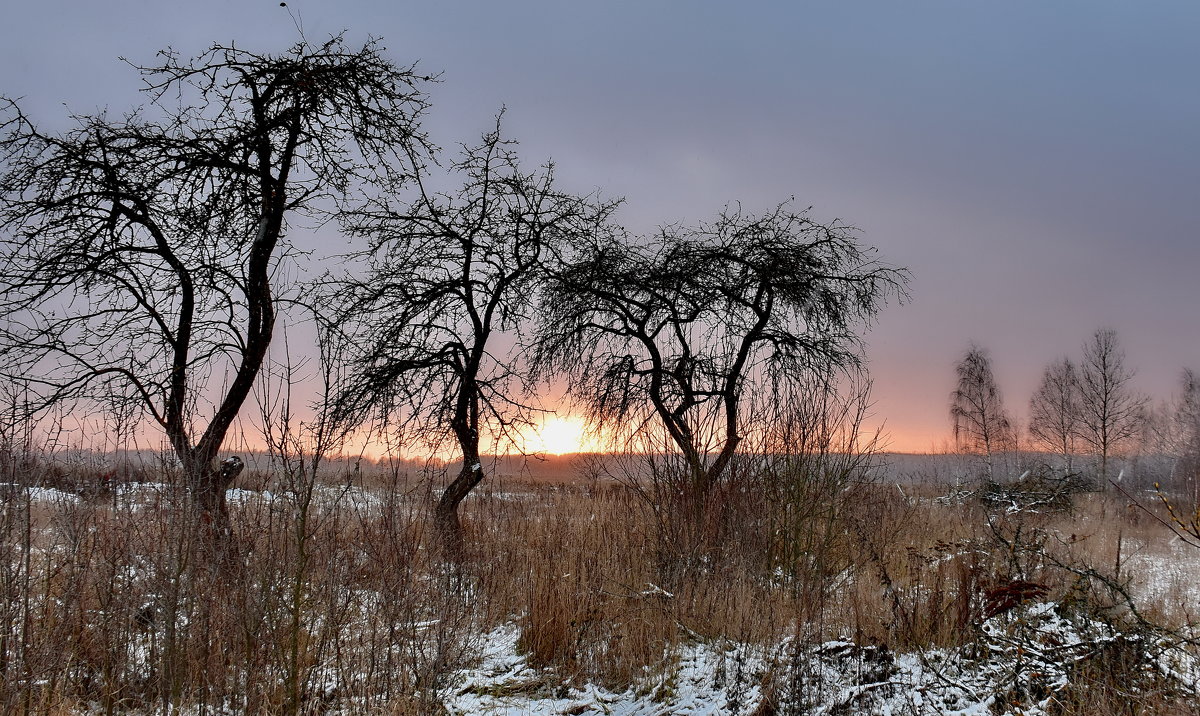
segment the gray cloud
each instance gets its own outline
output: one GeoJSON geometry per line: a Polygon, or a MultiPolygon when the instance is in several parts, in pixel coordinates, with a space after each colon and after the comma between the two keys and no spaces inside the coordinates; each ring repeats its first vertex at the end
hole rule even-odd
{"type": "MultiPolygon", "coordinates": [[[[1077,347],[1100,324],[1118,329],[1145,391],[1166,397],[1182,365],[1200,366],[1197,193],[1200,188],[1200,93],[1195,91],[1195,68],[1200,66],[1200,8],[1191,3],[754,2],[377,2],[295,3],[309,36],[347,29],[354,37],[383,36],[396,59],[444,72],[428,127],[444,146],[475,137],[502,104],[509,106],[508,130],[523,142],[528,161],[553,157],[570,187],[627,197],[624,219],[633,229],[710,216],[726,201],[741,200],[754,210],[794,195],[818,216],[848,220],[891,261],[912,268],[914,302],[886,312],[870,340],[879,411],[903,447],[927,447],[944,437],[952,363],[970,338],[990,347],[1010,407],[1022,409],[1044,363],[1077,347]]],[[[118,113],[138,101],[135,74],[115,57],[146,60],[167,44],[187,54],[229,39],[256,49],[283,48],[297,37],[291,20],[277,2],[48,2],[10,7],[0,32],[0,93],[25,97],[27,107],[51,124],[62,120],[62,103],[81,113],[106,105],[118,113]]]]}

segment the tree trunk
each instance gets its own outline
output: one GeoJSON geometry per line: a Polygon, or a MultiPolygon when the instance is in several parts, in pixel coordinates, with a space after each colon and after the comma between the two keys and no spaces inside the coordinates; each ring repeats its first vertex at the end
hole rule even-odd
{"type": "Polygon", "coordinates": [[[214,457],[204,458],[193,453],[185,462],[184,467],[187,485],[200,527],[200,548],[207,551],[215,561],[225,561],[233,556],[232,537],[232,527],[225,495],[226,491],[244,468],[244,463],[235,456],[214,467],[214,457]]]}
{"type": "Polygon", "coordinates": [[[484,475],[477,445],[468,445],[463,448],[463,464],[457,477],[444,491],[435,509],[435,526],[447,555],[455,558],[460,555],[463,547],[462,528],[458,512],[458,506],[466,497],[482,480],[484,475]]]}

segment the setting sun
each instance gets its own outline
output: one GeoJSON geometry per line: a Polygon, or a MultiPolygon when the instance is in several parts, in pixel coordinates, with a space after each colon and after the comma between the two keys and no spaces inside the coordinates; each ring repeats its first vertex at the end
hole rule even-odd
{"type": "Polygon", "coordinates": [[[526,452],[559,455],[584,451],[584,444],[586,440],[585,430],[582,420],[576,417],[567,417],[549,416],[543,422],[541,426],[532,430],[526,440],[526,452]]]}

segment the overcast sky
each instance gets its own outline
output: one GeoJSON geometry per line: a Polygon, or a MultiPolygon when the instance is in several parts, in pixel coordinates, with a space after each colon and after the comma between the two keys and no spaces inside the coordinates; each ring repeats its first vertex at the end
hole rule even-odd
{"type": "MultiPolygon", "coordinates": [[[[732,200],[758,212],[792,196],[821,220],[839,218],[855,226],[885,260],[912,269],[911,303],[887,309],[869,336],[869,359],[876,386],[876,410],[899,449],[939,448],[949,435],[947,406],[955,361],[972,339],[990,350],[1005,399],[1021,415],[1046,362],[1077,353],[1098,326],[1117,329],[1143,393],[1168,398],[1184,366],[1200,367],[1200,3],[1071,1],[688,2],[453,1],[290,1],[311,41],[345,28],[352,39],[381,36],[394,60],[442,73],[426,128],[442,146],[475,139],[502,105],[527,163],[553,158],[565,188],[627,199],[620,218],[632,230],[710,217],[732,200]]],[[[24,98],[25,109],[48,126],[61,126],[66,112],[123,111],[139,102],[136,75],[116,58],[146,61],[166,45],[190,55],[219,40],[262,51],[281,51],[298,38],[293,21],[276,0],[42,1],[7,4],[0,28],[0,93],[24,98]]]]}

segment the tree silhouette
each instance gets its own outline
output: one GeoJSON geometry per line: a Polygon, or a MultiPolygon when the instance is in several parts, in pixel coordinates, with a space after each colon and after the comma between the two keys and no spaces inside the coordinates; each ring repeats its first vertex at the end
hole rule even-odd
{"type": "Polygon", "coordinates": [[[1061,456],[1064,473],[1072,473],[1080,428],[1080,389],[1078,372],[1072,360],[1064,358],[1046,366],[1038,386],[1030,400],[1030,415],[1029,432],[1035,444],[1061,456]]]}
{"type": "Polygon", "coordinates": [[[317,216],[379,162],[394,155],[417,156],[424,145],[416,122],[427,105],[414,68],[393,65],[376,41],[352,49],[338,36],[316,47],[303,41],[278,56],[217,45],[190,61],[165,50],[156,65],[137,66],[150,99],[148,106],[115,119],[104,113],[74,117],[74,127],[60,134],[42,132],[14,101],[7,101],[0,139],[0,237],[3,324],[0,328],[3,373],[35,391],[35,408],[63,401],[115,400],[148,416],[165,432],[199,505],[211,516],[226,521],[224,493],[234,472],[213,464],[264,363],[278,310],[280,265],[288,251],[287,225],[301,215],[317,216]]]}
{"type": "Polygon", "coordinates": [[[1013,442],[1012,426],[1000,396],[991,365],[990,357],[984,349],[972,344],[955,366],[958,383],[951,396],[950,412],[954,427],[955,440],[959,449],[983,454],[988,478],[994,479],[994,453],[1012,448],[1013,442]]]}
{"type": "Polygon", "coordinates": [[[522,331],[538,287],[541,257],[553,247],[582,240],[604,221],[614,205],[560,191],[555,185],[552,164],[530,174],[521,169],[514,142],[501,138],[500,119],[477,146],[464,147],[462,157],[450,168],[463,182],[453,193],[438,193],[429,187],[433,178],[420,171],[415,179],[417,197],[406,204],[396,192],[385,192],[346,217],[347,230],[370,240],[365,275],[332,283],[337,314],[332,323],[352,336],[361,349],[354,359],[353,378],[340,390],[339,411],[360,421],[374,410],[389,419],[402,421],[414,433],[435,446],[452,439],[462,461],[459,474],[444,491],[436,509],[437,523],[453,547],[461,540],[457,506],[485,476],[480,450],[481,438],[489,431],[497,444],[504,444],[514,424],[529,424],[529,410],[523,399],[522,374],[511,349],[522,331]]]}
{"type": "Polygon", "coordinates": [[[786,386],[860,366],[860,331],[871,322],[888,298],[902,293],[907,273],[874,260],[874,250],[860,246],[851,229],[838,223],[822,224],[784,204],[760,216],[728,208],[709,224],[664,227],[655,238],[635,242],[617,233],[600,237],[551,270],[552,276],[542,302],[544,318],[539,325],[538,362],[542,370],[565,376],[572,396],[599,425],[632,425],[635,433],[660,435],[682,457],[690,495],[699,506],[728,474],[728,468],[748,431],[761,428],[774,409],[787,409],[776,400],[786,386]]]}
{"type": "Polygon", "coordinates": [[[1200,506],[1200,379],[1192,369],[1183,369],[1180,381],[1180,391],[1170,412],[1170,425],[1168,431],[1171,436],[1171,452],[1176,456],[1172,470],[1175,484],[1186,490],[1195,505],[1200,506]]]}
{"type": "Polygon", "coordinates": [[[1132,392],[1131,383],[1134,373],[1125,364],[1125,355],[1119,344],[1116,332],[1110,329],[1099,329],[1085,345],[1080,370],[1081,441],[1100,461],[1100,477],[1103,483],[1109,479],[1109,465],[1111,458],[1139,434],[1144,423],[1146,399],[1132,392]]]}

